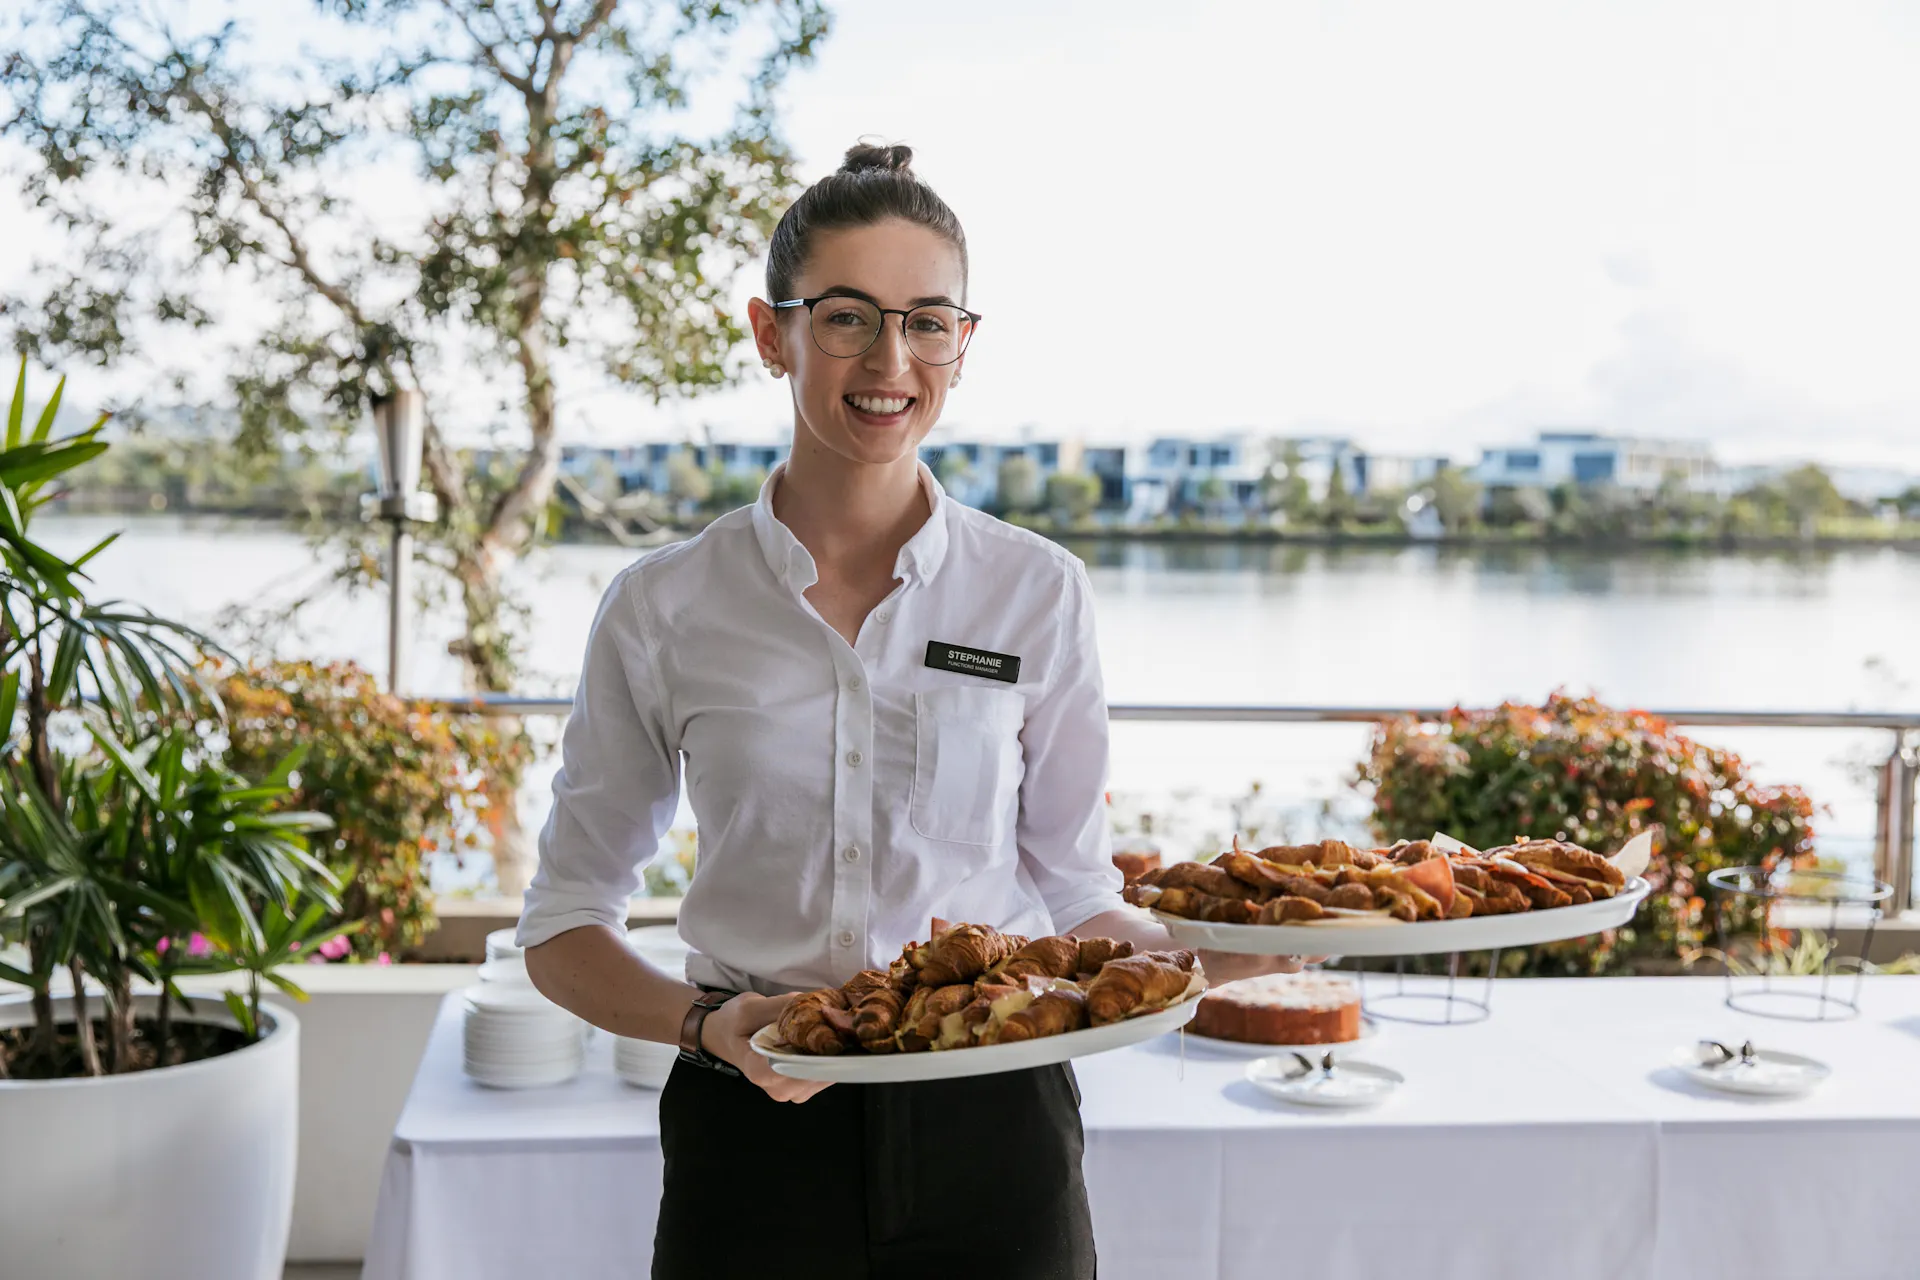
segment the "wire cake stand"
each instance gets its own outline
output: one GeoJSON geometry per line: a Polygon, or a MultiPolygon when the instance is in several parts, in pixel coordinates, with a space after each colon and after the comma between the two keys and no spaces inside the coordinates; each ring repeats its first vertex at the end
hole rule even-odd
{"type": "Polygon", "coordinates": [[[1883,902],[1894,892],[1887,882],[1840,872],[1767,869],[1754,865],[1711,871],[1706,879],[1712,890],[1715,937],[1726,972],[1726,1006],[1744,1013],[1781,1020],[1815,1022],[1848,1020],[1860,1014],[1859,996],[1883,902]],[[1790,962],[1786,944],[1775,941],[1771,926],[1772,908],[1781,903],[1827,908],[1826,944],[1815,951],[1807,950],[1806,926],[1800,926],[1801,945],[1793,954],[1818,960],[1817,970],[1790,962]],[[1761,917],[1762,929],[1757,963],[1749,964],[1734,956],[1726,917],[1736,908],[1761,917]],[[1840,956],[1837,940],[1843,911],[1865,912],[1864,932],[1858,956],[1840,956]],[[1776,978],[1818,976],[1817,990],[1776,985],[1776,978]],[[1846,994],[1835,991],[1837,979],[1846,994]]]}

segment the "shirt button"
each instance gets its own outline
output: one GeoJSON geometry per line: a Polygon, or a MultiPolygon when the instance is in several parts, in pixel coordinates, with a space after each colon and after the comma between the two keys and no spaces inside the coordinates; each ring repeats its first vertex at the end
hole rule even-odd
{"type": "Polygon", "coordinates": [[[890,621],[892,611],[883,609],[879,611],[874,615],[877,622],[884,624],[890,621]]]}
{"type": "Polygon", "coordinates": [[[849,863],[854,863],[859,861],[861,855],[860,850],[857,846],[849,845],[843,851],[843,859],[849,863]]]}
{"type": "Polygon", "coordinates": [[[852,691],[858,691],[862,686],[863,682],[860,677],[854,676],[849,679],[847,683],[847,688],[852,691]]]}
{"type": "Polygon", "coordinates": [[[862,763],[863,759],[862,753],[857,750],[847,752],[846,759],[849,766],[857,767],[862,763]]]}
{"type": "Polygon", "coordinates": [[[844,930],[838,936],[838,942],[843,947],[849,947],[853,945],[856,936],[849,930],[844,930]]]}

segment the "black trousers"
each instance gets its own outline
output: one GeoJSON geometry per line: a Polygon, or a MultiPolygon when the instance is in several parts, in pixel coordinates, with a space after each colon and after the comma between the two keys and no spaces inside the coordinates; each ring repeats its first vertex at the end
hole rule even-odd
{"type": "Polygon", "coordinates": [[[932,1082],[831,1086],[801,1104],[775,1102],[747,1080],[682,1062],[675,1065],[659,1104],[665,1180],[654,1249],[652,1280],[828,1280],[926,1280],[990,1276],[998,1280],[1094,1280],[1095,1252],[1082,1174],[1083,1138],[1074,1076],[1067,1065],[932,1082]]]}

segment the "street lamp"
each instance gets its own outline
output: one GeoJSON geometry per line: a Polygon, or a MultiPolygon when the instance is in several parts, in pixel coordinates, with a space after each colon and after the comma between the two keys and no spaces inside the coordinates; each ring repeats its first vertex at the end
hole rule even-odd
{"type": "Polygon", "coordinates": [[[388,691],[398,694],[403,687],[407,654],[413,523],[433,523],[440,514],[435,494],[418,489],[424,445],[424,399],[420,390],[408,388],[372,397],[371,405],[377,440],[376,471],[377,492],[362,496],[362,516],[365,521],[384,520],[390,524],[388,691]]]}

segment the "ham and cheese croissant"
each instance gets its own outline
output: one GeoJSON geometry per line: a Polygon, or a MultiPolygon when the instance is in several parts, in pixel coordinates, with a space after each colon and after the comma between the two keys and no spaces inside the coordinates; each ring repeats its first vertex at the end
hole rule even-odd
{"type": "Polygon", "coordinates": [[[1006,1018],[1000,1025],[997,1038],[999,1043],[1023,1041],[1080,1029],[1088,1025],[1087,996],[1077,986],[1062,984],[1040,994],[1024,1009],[1006,1018]]]}
{"type": "Polygon", "coordinates": [[[1195,955],[1190,949],[1168,952],[1147,952],[1108,962],[1087,986],[1086,1005],[1091,1024],[1097,1026],[1119,1021],[1127,1017],[1168,1007],[1185,995],[1194,977],[1195,955]]]}
{"type": "Polygon", "coordinates": [[[848,1004],[851,1032],[862,1048],[872,1052],[889,1052],[895,1047],[894,1037],[906,998],[893,986],[889,974],[878,970],[864,970],[841,988],[848,1004]]]}
{"type": "Polygon", "coordinates": [[[838,1055],[845,1048],[848,1037],[845,1031],[833,1024],[844,1019],[848,1008],[846,997],[839,989],[830,988],[797,995],[784,1009],[776,1025],[777,1035],[804,1053],[820,1055],[838,1055]]]}
{"type": "Polygon", "coordinates": [[[1052,936],[1034,939],[995,964],[987,972],[988,977],[1005,982],[1017,982],[1029,976],[1044,978],[1067,978],[1077,972],[1082,944],[1073,937],[1052,936]]]}
{"type": "Polygon", "coordinates": [[[907,958],[917,973],[919,985],[937,987],[959,983],[968,983],[1027,943],[1027,939],[1014,935],[1007,935],[989,927],[976,924],[959,924],[942,931],[924,946],[910,947],[907,958]]]}
{"type": "Polygon", "coordinates": [[[1106,938],[1079,939],[1077,945],[1078,953],[1074,968],[1074,974],[1093,974],[1111,960],[1133,955],[1135,948],[1131,941],[1106,938]]]}

